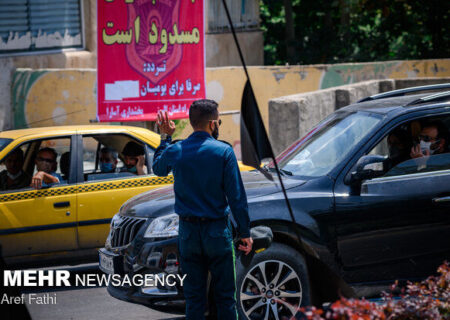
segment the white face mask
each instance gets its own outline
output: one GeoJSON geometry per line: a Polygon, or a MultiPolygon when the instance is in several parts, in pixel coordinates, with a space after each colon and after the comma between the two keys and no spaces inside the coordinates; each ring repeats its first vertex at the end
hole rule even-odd
{"type": "Polygon", "coordinates": [[[9,172],[7,172],[7,176],[12,180],[14,180],[18,178],[22,173],[22,171],[19,171],[18,173],[14,175],[9,172]]]}
{"type": "Polygon", "coordinates": [[[430,155],[434,154],[437,149],[431,149],[432,142],[426,142],[422,140],[420,140],[420,144],[421,152],[424,154],[426,154],[426,151],[428,151],[430,155]]]}

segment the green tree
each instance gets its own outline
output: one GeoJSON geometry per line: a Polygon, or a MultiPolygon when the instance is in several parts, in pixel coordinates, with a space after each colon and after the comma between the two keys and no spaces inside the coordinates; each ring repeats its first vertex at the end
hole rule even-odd
{"type": "Polygon", "coordinates": [[[261,23],[265,39],[264,51],[266,64],[310,64],[361,61],[377,61],[399,59],[425,59],[450,57],[450,1],[429,0],[425,1],[397,0],[308,0],[280,1],[262,0],[260,4],[261,12],[261,23]]]}

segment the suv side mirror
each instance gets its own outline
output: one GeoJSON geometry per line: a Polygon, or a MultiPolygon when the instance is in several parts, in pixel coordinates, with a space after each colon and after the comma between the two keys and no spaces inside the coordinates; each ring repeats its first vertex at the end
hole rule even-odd
{"type": "Polygon", "coordinates": [[[370,179],[381,176],[385,173],[385,169],[386,157],[379,155],[368,155],[361,157],[358,161],[356,165],[356,171],[351,172],[346,178],[346,184],[358,184],[365,180],[370,179]]]}

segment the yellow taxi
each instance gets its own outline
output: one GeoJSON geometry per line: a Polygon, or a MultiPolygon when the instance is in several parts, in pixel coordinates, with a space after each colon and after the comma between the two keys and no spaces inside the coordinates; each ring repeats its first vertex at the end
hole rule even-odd
{"type": "MultiPolygon", "coordinates": [[[[0,132],[0,243],[3,257],[7,264],[20,265],[25,263],[80,262],[98,258],[96,248],[103,246],[109,230],[109,224],[113,216],[124,202],[133,196],[148,190],[173,183],[173,176],[158,177],[151,173],[151,163],[154,152],[160,142],[160,135],[143,128],[128,126],[68,126],[14,130],[0,132]],[[21,153],[21,173],[30,178],[36,173],[37,153],[44,148],[52,148],[57,155],[54,171],[60,178],[60,182],[40,189],[34,189],[27,183],[19,188],[10,188],[6,185],[7,177],[12,176],[7,170],[6,162],[13,153],[21,153]],[[125,170],[124,147],[131,142],[141,145],[145,152],[145,172],[139,175],[125,170]],[[102,172],[99,158],[102,148],[115,149],[118,162],[114,171],[110,173],[102,172]]],[[[241,170],[251,169],[240,164],[241,170]]]]}

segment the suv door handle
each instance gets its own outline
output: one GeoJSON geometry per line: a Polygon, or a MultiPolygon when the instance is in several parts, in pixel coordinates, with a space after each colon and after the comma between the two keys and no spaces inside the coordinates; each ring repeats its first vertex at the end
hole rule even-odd
{"type": "Polygon", "coordinates": [[[64,201],[66,202],[56,202],[53,204],[54,208],[63,208],[68,207],[70,206],[70,202],[68,201],[64,201]]]}
{"type": "Polygon", "coordinates": [[[432,202],[437,204],[446,202],[450,202],[450,196],[445,196],[447,197],[434,198],[433,197],[432,202]]]}

